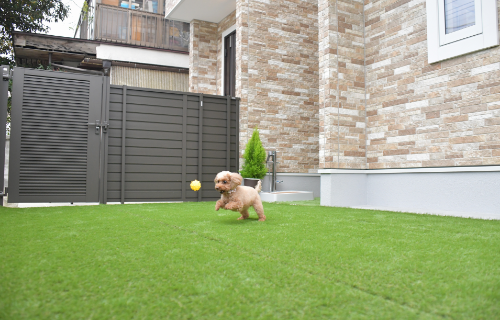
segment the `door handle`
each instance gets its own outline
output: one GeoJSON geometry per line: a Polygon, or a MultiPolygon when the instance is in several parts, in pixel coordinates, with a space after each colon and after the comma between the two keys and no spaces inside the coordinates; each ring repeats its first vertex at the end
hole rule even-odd
{"type": "Polygon", "coordinates": [[[102,124],[100,120],[96,120],[95,123],[88,123],[89,126],[95,126],[95,134],[99,134],[99,131],[101,127],[103,131],[103,133],[107,133],[107,131],[109,124],[107,121],[103,121],[102,124]]]}
{"type": "Polygon", "coordinates": [[[95,123],[88,123],[89,126],[95,126],[95,134],[99,134],[100,124],[100,120],[96,120],[95,123]]]}

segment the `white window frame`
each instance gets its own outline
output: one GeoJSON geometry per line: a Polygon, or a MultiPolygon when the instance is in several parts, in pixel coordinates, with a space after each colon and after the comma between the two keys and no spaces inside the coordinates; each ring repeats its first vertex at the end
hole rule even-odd
{"type": "Polygon", "coordinates": [[[476,25],[459,30],[450,34],[445,34],[444,0],[426,0],[427,20],[428,63],[432,63],[441,61],[498,45],[499,44],[498,33],[498,25],[497,0],[475,0],[476,25]]]}

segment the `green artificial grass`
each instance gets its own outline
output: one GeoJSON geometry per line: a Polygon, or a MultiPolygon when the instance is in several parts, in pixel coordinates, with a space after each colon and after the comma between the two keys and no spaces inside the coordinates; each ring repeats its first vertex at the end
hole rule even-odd
{"type": "Polygon", "coordinates": [[[315,200],[296,201],[278,202],[278,204],[285,204],[293,205],[312,206],[320,206],[320,197],[317,197],[313,199],[315,200]]]}
{"type": "Polygon", "coordinates": [[[343,319],[500,319],[500,221],[492,221],[354,209],[268,203],[264,205],[267,221],[259,223],[253,210],[248,220],[237,221],[239,214],[229,211],[214,211],[215,202],[195,203],[116,205],[16,209],[0,207],[0,319],[343,319]]]}

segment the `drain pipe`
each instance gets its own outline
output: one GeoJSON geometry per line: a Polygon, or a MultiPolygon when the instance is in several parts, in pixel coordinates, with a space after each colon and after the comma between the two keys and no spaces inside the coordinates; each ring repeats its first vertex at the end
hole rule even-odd
{"type": "Polygon", "coordinates": [[[275,165],[275,161],[276,151],[268,151],[268,154],[266,162],[268,164],[268,168],[271,163],[273,167],[270,180],[270,187],[269,192],[274,192],[275,190],[275,182],[274,184],[275,178],[275,170],[276,172],[275,165]],[[271,157],[271,161],[269,160],[271,157]]]}

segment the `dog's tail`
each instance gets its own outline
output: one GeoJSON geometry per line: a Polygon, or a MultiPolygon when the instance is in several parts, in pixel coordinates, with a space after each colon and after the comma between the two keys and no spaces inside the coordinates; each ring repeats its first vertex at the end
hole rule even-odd
{"type": "Polygon", "coordinates": [[[260,193],[262,189],[262,184],[260,180],[259,180],[256,186],[254,187],[257,192],[260,193]]]}

